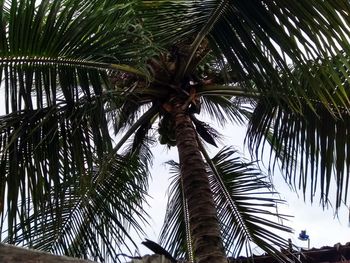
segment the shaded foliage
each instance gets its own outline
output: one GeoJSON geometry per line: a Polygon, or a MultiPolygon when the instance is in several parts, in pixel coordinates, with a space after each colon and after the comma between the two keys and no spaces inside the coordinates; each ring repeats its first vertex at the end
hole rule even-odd
{"type": "MultiPolygon", "coordinates": [[[[249,252],[251,244],[256,244],[267,252],[274,253],[279,252],[273,247],[287,247],[286,240],[280,237],[279,231],[292,231],[288,227],[276,222],[273,218],[284,220],[288,218],[278,213],[276,209],[278,203],[284,203],[278,198],[272,196],[275,194],[267,176],[261,173],[254,163],[246,162],[239,157],[237,151],[231,148],[223,148],[215,157],[210,160],[211,165],[208,164],[208,172],[210,177],[210,183],[217,209],[218,218],[220,223],[226,251],[228,255],[235,257],[241,254],[245,248],[249,252]]],[[[184,198],[181,179],[179,171],[179,164],[172,162],[167,163],[172,166],[173,177],[169,193],[167,212],[161,233],[160,240],[170,252],[177,257],[188,257],[187,237],[188,233],[185,232],[187,222],[186,199],[184,198]]]]}

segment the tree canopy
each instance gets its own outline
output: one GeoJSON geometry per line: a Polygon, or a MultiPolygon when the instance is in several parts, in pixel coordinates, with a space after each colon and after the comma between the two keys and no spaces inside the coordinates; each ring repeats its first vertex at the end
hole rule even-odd
{"type": "Polygon", "coordinates": [[[175,256],[183,256],[203,262],[222,262],[226,255],[237,256],[253,242],[272,254],[277,252],[275,247],[288,245],[273,231],[290,229],[261,216],[274,213],[265,207],[274,207],[278,200],[270,196],[261,196],[261,186],[270,194],[271,185],[253,163],[242,160],[232,148],[225,148],[211,158],[204,144],[219,145],[219,133],[202,120],[204,113],[221,123],[229,122],[248,124],[247,143],[253,156],[258,157],[266,145],[270,145],[270,167],[281,166],[286,180],[312,198],[319,191],[324,204],[333,199],[336,207],[347,202],[350,160],[349,119],[349,17],[350,3],[346,0],[275,1],[261,0],[155,1],[81,0],[2,0],[0,18],[0,74],[3,111],[0,117],[0,210],[3,242],[23,245],[56,253],[99,260],[117,260],[119,246],[132,237],[128,234],[131,227],[142,233],[142,223],[147,217],[143,205],[147,193],[149,170],[152,159],[151,146],[157,142],[179,150],[179,164],[173,163],[178,175],[172,184],[170,201],[161,241],[175,256]],[[328,196],[331,183],[336,185],[336,197],[328,196]]]}

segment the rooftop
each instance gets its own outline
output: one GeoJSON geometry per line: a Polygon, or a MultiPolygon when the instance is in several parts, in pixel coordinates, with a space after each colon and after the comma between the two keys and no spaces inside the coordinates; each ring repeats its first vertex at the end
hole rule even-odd
{"type": "MultiPolygon", "coordinates": [[[[299,251],[293,250],[290,256],[289,256],[292,261],[297,262],[298,260],[303,263],[335,263],[339,262],[343,263],[350,262],[350,241],[344,245],[342,245],[339,243],[333,246],[326,246],[319,248],[306,249],[302,249],[299,251]]],[[[240,257],[236,259],[229,258],[229,263],[241,263],[250,262],[254,261],[254,263],[277,263],[277,260],[271,256],[267,255],[254,255],[253,258],[240,257]]],[[[290,251],[285,251],[285,254],[290,254],[290,251]]]]}

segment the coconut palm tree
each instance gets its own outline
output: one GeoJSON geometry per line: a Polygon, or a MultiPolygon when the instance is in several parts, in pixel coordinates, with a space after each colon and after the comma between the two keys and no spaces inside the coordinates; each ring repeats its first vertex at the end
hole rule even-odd
{"type": "Polygon", "coordinates": [[[187,254],[198,262],[226,262],[226,251],[236,255],[252,241],[269,252],[277,252],[270,242],[281,246],[286,243],[270,228],[282,230],[289,229],[258,215],[273,213],[260,207],[272,206],[274,199],[259,197],[259,188],[269,186],[250,164],[245,164],[231,156],[234,152],[228,149],[222,151],[211,160],[203,143],[217,144],[218,133],[200,119],[199,114],[205,113],[221,122],[245,122],[249,124],[248,143],[253,153],[267,143],[271,144],[271,167],[280,162],[288,180],[306,192],[309,186],[312,194],[319,188],[323,199],[327,202],[333,167],[336,171],[337,207],[346,197],[348,181],[347,170],[350,163],[348,156],[347,124],[349,105],[348,88],[349,16],[350,5],[347,0],[306,2],[253,0],[239,1],[226,0],[192,1],[129,1],[93,0],[85,2],[75,0],[1,1],[0,64],[5,113],[1,118],[0,205],[7,242],[26,245],[53,252],[102,260],[106,257],[117,258],[117,247],[128,232],[129,225],[141,231],[141,226],[133,215],[144,218],[142,203],[147,189],[148,168],[152,157],[150,147],[158,133],[160,143],[171,147],[176,146],[179,154],[179,175],[174,184],[166,226],[175,227],[169,232],[176,233],[173,242],[165,241],[169,235],[163,232],[163,241],[178,255],[187,254]],[[114,128],[116,134],[121,134],[113,144],[108,128],[114,128]]]}

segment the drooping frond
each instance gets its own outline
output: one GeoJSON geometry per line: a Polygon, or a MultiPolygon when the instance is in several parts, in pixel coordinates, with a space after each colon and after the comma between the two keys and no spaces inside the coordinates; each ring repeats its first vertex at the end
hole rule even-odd
{"type": "Polygon", "coordinates": [[[0,164],[2,168],[0,172],[1,184],[1,213],[8,212],[7,226],[9,230],[13,227],[18,211],[18,206],[26,207],[28,198],[33,202],[34,210],[40,206],[46,193],[53,191],[59,196],[61,183],[73,175],[83,177],[92,171],[95,166],[99,166],[104,155],[112,149],[111,140],[108,133],[107,123],[103,114],[103,102],[100,97],[90,99],[82,98],[74,105],[68,105],[63,102],[58,104],[41,109],[18,111],[1,117],[0,134],[0,164]]]}
{"type": "Polygon", "coordinates": [[[25,201],[27,205],[21,207],[20,220],[13,231],[13,236],[9,236],[4,240],[36,249],[47,251],[56,254],[63,254],[74,257],[89,258],[105,262],[116,262],[118,253],[126,239],[132,242],[132,238],[129,233],[130,226],[142,234],[142,222],[146,213],[142,206],[147,188],[147,177],[143,165],[135,159],[128,159],[115,155],[113,159],[106,158],[106,162],[102,165],[107,166],[107,170],[97,166],[92,172],[87,172],[85,176],[77,176],[73,174],[60,183],[60,191],[58,192],[54,189],[44,193],[42,197],[43,201],[39,207],[31,204],[36,202],[30,197],[25,201]]]}
{"type": "Polygon", "coordinates": [[[204,122],[199,120],[193,115],[191,115],[191,119],[195,127],[197,134],[206,142],[216,147],[218,147],[217,146],[216,142],[219,141],[221,136],[218,131],[213,128],[208,124],[204,122]]]}
{"type": "MultiPolygon", "coordinates": [[[[310,98],[295,78],[288,64],[292,64],[302,69],[306,78],[311,83],[310,88],[321,102],[327,105],[324,96],[339,80],[339,73],[334,71],[334,62],[328,60],[329,57],[338,56],[345,69],[341,71],[341,75],[346,77],[349,66],[345,55],[350,49],[348,38],[350,21],[347,13],[350,7],[350,3],[346,0],[336,1],[309,1],[296,4],[292,1],[266,1],[262,0],[236,1],[204,1],[200,2],[176,1],[157,2],[144,0],[141,5],[139,14],[144,18],[146,28],[153,32],[155,38],[166,46],[180,45],[179,60],[184,60],[181,66],[188,65],[193,54],[192,49],[196,44],[196,39],[203,39],[202,33],[207,36],[210,48],[229,68],[228,72],[233,72],[235,76],[247,90],[253,86],[255,91],[278,97],[282,93],[311,102],[314,97],[310,98]],[[316,64],[322,59],[322,70],[308,70],[316,64]],[[214,22],[208,26],[209,20],[214,22]],[[157,24],[153,21],[162,21],[157,24]]],[[[341,106],[349,107],[349,98],[344,92],[344,86],[340,85],[337,89],[333,89],[334,94],[341,99],[341,106]]],[[[300,106],[300,102],[293,99],[288,102],[297,110],[300,106]]]]}
{"type": "Polygon", "coordinates": [[[116,115],[117,117],[115,121],[114,127],[115,133],[116,134],[126,128],[126,127],[131,125],[140,117],[141,113],[140,109],[141,105],[137,102],[130,100],[126,100],[123,104],[118,111],[116,115]]]}
{"type": "Polygon", "coordinates": [[[173,161],[169,161],[167,164],[171,166],[171,171],[173,174],[172,181],[168,191],[169,195],[168,200],[166,213],[163,226],[162,227],[159,240],[162,245],[176,258],[183,258],[192,259],[192,242],[190,237],[189,222],[188,214],[187,209],[187,202],[185,198],[183,193],[183,189],[181,177],[179,173],[179,164],[173,161]]]}
{"type": "Polygon", "coordinates": [[[152,165],[153,159],[153,154],[150,148],[156,144],[155,136],[152,132],[152,126],[155,120],[155,116],[150,115],[147,120],[146,118],[143,123],[141,123],[139,127],[134,134],[133,138],[130,144],[126,148],[123,155],[131,156],[134,158],[138,158],[145,166],[148,170],[150,167],[148,166],[152,165]]]}
{"type": "Polygon", "coordinates": [[[340,114],[335,116],[330,114],[322,105],[315,105],[315,111],[311,111],[306,107],[302,113],[295,112],[287,106],[278,105],[274,105],[270,102],[261,101],[256,108],[251,119],[247,138],[250,149],[258,149],[260,145],[262,151],[266,139],[272,146],[273,152],[271,152],[272,158],[276,158],[280,161],[286,181],[296,188],[299,188],[305,195],[309,193],[312,201],[318,192],[324,206],[328,201],[330,188],[335,187],[336,191],[335,200],[329,200],[338,208],[342,202],[347,202],[347,198],[349,186],[349,176],[350,158],[349,154],[350,146],[350,142],[348,139],[350,119],[349,112],[344,110],[340,114]]]}
{"type": "MultiPolygon", "coordinates": [[[[105,157],[113,155],[106,114],[108,110],[107,101],[121,104],[120,100],[123,95],[111,84],[108,72],[113,71],[124,71],[144,78],[148,76],[136,67],[144,62],[140,57],[146,59],[151,46],[148,38],[134,15],[134,2],[112,1],[44,0],[39,2],[34,0],[23,0],[19,1],[0,1],[0,88],[2,112],[7,115],[0,116],[0,209],[2,230],[6,229],[7,242],[13,243],[25,241],[30,245],[30,237],[36,230],[45,235],[45,221],[50,220],[57,233],[59,225],[54,219],[65,221],[70,219],[68,210],[73,203],[63,197],[68,196],[76,182],[90,181],[96,168],[104,169],[104,173],[117,173],[117,169],[106,168],[105,157]],[[43,214],[48,208],[48,215],[43,214]]],[[[92,247],[103,242],[107,243],[111,240],[124,241],[120,236],[127,233],[122,227],[128,219],[133,227],[138,227],[131,215],[115,218],[116,206],[128,208],[130,213],[137,211],[135,204],[140,204],[140,199],[133,204],[131,198],[118,199],[106,199],[99,218],[92,217],[92,207],[80,207],[76,210],[71,222],[65,223],[73,225],[66,243],[56,243],[55,252],[70,253],[68,247],[74,245],[73,234],[77,240],[91,238],[96,240],[84,241],[90,248],[89,256],[93,256],[92,247]],[[110,239],[111,234],[99,224],[104,221],[117,222],[118,218],[119,223],[112,228],[114,236],[110,239]],[[84,215],[91,217],[92,223],[81,227],[77,225],[84,215]],[[84,230],[90,231],[89,236],[82,237],[84,230]]],[[[103,251],[107,246],[96,252],[99,258],[116,253],[103,251]]],[[[77,192],[71,195],[73,202],[79,203],[83,197],[77,192]]],[[[136,192],[136,185],[129,181],[125,181],[125,186],[136,192]]],[[[105,185],[100,185],[99,194],[107,195],[112,193],[104,191],[105,185]]],[[[78,247],[71,250],[78,255],[78,247]]]]}
{"type": "Polygon", "coordinates": [[[252,163],[242,161],[237,155],[236,151],[230,148],[223,148],[210,162],[210,168],[211,174],[210,181],[218,211],[218,217],[222,227],[225,246],[229,254],[236,257],[242,253],[243,248],[250,252],[251,246],[255,244],[265,251],[272,254],[276,252],[278,257],[278,248],[288,247],[285,239],[281,237],[281,233],[291,231],[291,229],[277,221],[286,219],[285,215],[278,214],[277,205],[284,202],[273,195],[274,193],[271,184],[267,181],[267,177],[252,163]]]}
{"type": "MultiPolygon", "coordinates": [[[[247,108],[246,110],[247,105],[246,101],[241,101],[241,97],[236,97],[226,96],[220,95],[221,91],[219,86],[218,88],[218,95],[204,95],[202,98],[202,102],[201,109],[204,114],[207,114],[220,125],[224,126],[228,121],[239,124],[243,124],[247,119],[247,108]]],[[[215,88],[211,89],[212,94],[215,93],[215,88]]]]}
{"type": "MultiPolygon", "coordinates": [[[[238,157],[232,157],[238,153],[230,148],[225,148],[218,153],[213,159],[209,159],[208,155],[205,153],[208,164],[208,170],[210,174],[210,183],[218,213],[218,218],[220,222],[223,240],[227,255],[237,257],[246,250],[252,253],[250,249],[253,244],[270,253],[276,253],[280,247],[287,247],[287,241],[279,235],[283,232],[291,232],[290,228],[276,221],[286,219],[286,216],[279,214],[277,210],[277,205],[284,202],[273,196],[272,185],[267,181],[267,177],[261,173],[253,163],[248,162],[244,162],[238,157]]],[[[175,173],[172,185],[169,191],[170,194],[168,203],[167,212],[164,225],[162,229],[160,241],[172,254],[179,256],[184,256],[188,253],[186,243],[187,237],[185,220],[184,219],[186,214],[182,192],[181,180],[178,173],[175,173]]],[[[176,163],[170,162],[175,172],[178,167],[176,163]]]]}
{"type": "MultiPolygon", "coordinates": [[[[304,69],[305,77],[314,80],[311,89],[323,92],[330,87],[330,82],[337,81],[338,77],[333,71],[332,62],[322,64],[325,68],[317,73],[306,70],[311,66],[310,61],[316,61],[320,58],[325,59],[331,56],[338,55],[344,59],[342,51],[348,52],[350,46],[347,37],[349,30],[349,22],[347,12],[350,4],[346,1],[326,1],[320,2],[310,1],[301,4],[288,1],[280,1],[276,2],[251,0],[242,2],[232,1],[228,4],[210,33],[210,37],[222,53],[230,66],[239,77],[254,82],[258,91],[263,93],[272,89],[276,93],[286,92],[293,96],[309,98],[298,82],[287,82],[283,79],[287,77],[293,80],[293,76],[288,64],[292,63],[304,69]],[[329,82],[320,87],[316,82],[321,82],[323,78],[330,78],[329,82]]],[[[348,105],[346,96],[339,90],[334,91],[339,96],[343,96],[344,105],[348,105]]],[[[348,68],[348,63],[344,66],[348,68]]]]}
{"type": "MultiPolygon", "coordinates": [[[[310,100],[299,98],[282,96],[278,98],[274,96],[261,96],[254,108],[249,124],[247,139],[250,151],[256,155],[263,151],[267,141],[272,147],[270,154],[271,166],[275,166],[277,159],[280,163],[286,180],[292,187],[301,189],[304,195],[309,191],[312,201],[317,191],[324,206],[328,201],[328,195],[332,184],[336,189],[335,205],[337,209],[342,202],[346,202],[349,181],[348,174],[350,158],[348,157],[349,143],[347,139],[349,116],[349,108],[341,106],[344,104],[343,97],[338,95],[337,89],[348,97],[349,77],[343,77],[342,72],[347,72],[346,64],[348,60],[344,62],[337,56],[330,59],[338,79],[324,78],[318,83],[310,83],[310,79],[306,78],[304,70],[299,68],[293,69],[293,73],[310,100]],[[329,82],[330,88],[325,90],[314,90],[311,85],[320,85],[329,82]],[[293,100],[300,105],[298,111],[289,102],[293,100]]],[[[309,69],[316,73],[324,70],[322,63],[316,63],[309,69]]]]}
{"type": "Polygon", "coordinates": [[[143,114],[136,120],[132,121],[127,125],[124,126],[128,128],[126,131],[118,141],[117,145],[114,147],[113,151],[116,152],[124,145],[126,141],[132,137],[134,134],[134,140],[137,140],[133,142],[131,147],[129,147],[131,151],[136,150],[143,142],[146,139],[148,131],[151,129],[153,123],[158,115],[157,108],[156,106],[151,106],[144,112],[139,114],[143,114]]]}

